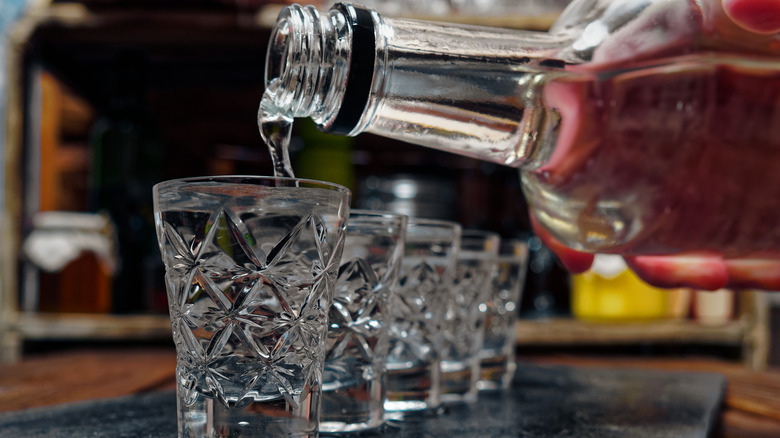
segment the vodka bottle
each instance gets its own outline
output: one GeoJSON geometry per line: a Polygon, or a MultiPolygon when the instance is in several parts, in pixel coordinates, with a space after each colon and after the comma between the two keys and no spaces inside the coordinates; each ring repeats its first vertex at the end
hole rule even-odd
{"type": "Polygon", "coordinates": [[[628,256],[703,255],[735,261],[780,260],[780,37],[746,31],[728,18],[719,1],[647,0],[574,0],[547,33],[383,17],[370,10],[340,3],[322,14],[312,7],[289,6],[281,12],[271,37],[267,57],[265,106],[287,117],[310,117],[322,131],[350,135],[366,132],[519,168],[534,222],[549,236],[571,249],[589,253],[618,253],[628,256]]]}

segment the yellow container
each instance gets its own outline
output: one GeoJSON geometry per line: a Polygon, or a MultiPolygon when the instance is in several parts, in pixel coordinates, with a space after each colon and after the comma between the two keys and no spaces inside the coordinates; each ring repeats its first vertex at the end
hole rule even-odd
{"type": "Polygon", "coordinates": [[[592,267],[588,272],[572,276],[571,286],[572,300],[572,313],[577,318],[598,321],[643,320],[677,318],[687,316],[689,291],[684,289],[669,290],[656,288],[645,283],[629,270],[620,256],[604,255],[597,255],[592,267]]]}

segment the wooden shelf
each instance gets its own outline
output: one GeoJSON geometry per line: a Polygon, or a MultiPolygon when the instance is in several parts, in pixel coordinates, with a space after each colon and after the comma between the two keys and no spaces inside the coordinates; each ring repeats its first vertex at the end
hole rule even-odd
{"type": "Polygon", "coordinates": [[[737,320],[725,325],[713,326],[702,325],[688,320],[661,320],[638,322],[594,322],[563,318],[545,320],[521,320],[517,326],[517,343],[523,345],[563,345],[586,344],[594,345],[607,344],[633,344],[645,342],[664,343],[711,343],[740,345],[748,329],[747,321],[737,320]]]}
{"type": "Polygon", "coordinates": [[[169,317],[165,315],[117,315],[95,314],[58,314],[36,313],[20,313],[15,323],[9,328],[24,339],[31,340],[109,340],[113,339],[134,340],[171,339],[171,330],[169,317]]]}
{"type": "Polygon", "coordinates": [[[741,347],[743,364],[748,368],[756,370],[764,369],[767,365],[770,341],[769,324],[769,306],[765,293],[758,291],[743,291],[738,294],[739,313],[733,321],[722,325],[706,325],[690,320],[665,320],[598,322],[579,320],[571,318],[561,318],[529,320],[519,320],[517,327],[517,344],[521,346],[573,346],[628,345],[645,343],[666,344],[702,344],[741,347]]]}

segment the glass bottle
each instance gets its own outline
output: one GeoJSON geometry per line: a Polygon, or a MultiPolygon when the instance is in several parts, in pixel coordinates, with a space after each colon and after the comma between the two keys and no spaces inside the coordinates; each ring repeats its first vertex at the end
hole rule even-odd
{"type": "Polygon", "coordinates": [[[537,222],[568,247],[581,251],[628,254],[666,254],[715,252],[726,258],[773,257],[780,246],[780,172],[776,167],[780,160],[780,39],[775,35],[757,35],[741,29],[727,18],[718,1],[642,0],[574,0],[547,33],[382,17],[374,11],[340,3],[322,14],[312,7],[289,6],[281,12],[271,36],[267,57],[265,106],[291,117],[310,117],[322,131],[350,135],[366,132],[520,168],[526,199],[537,222]]]}
{"type": "MultiPolygon", "coordinates": [[[[96,121],[90,134],[92,154],[92,168],[90,194],[90,209],[107,215],[116,228],[120,262],[112,287],[114,312],[123,313],[153,310],[159,312],[166,311],[168,307],[160,307],[160,293],[154,285],[163,284],[162,275],[163,268],[159,256],[154,229],[151,187],[162,178],[165,149],[159,132],[145,105],[147,61],[139,52],[127,51],[118,54],[112,76],[106,76],[108,104],[104,113],[96,121]]],[[[162,301],[166,302],[163,290],[162,301]]]]}

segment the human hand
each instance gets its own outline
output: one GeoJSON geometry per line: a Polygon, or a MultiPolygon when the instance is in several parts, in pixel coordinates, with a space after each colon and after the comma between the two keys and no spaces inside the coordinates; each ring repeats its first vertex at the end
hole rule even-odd
{"type": "MultiPolygon", "coordinates": [[[[747,289],[780,290],[780,259],[765,258],[737,259],[727,259],[718,254],[688,254],[661,256],[624,256],[627,265],[644,281],[653,286],[664,288],[688,287],[705,290],[717,290],[722,288],[747,289]]],[[[594,254],[577,251],[567,247],[551,236],[532,216],[531,221],[534,231],[547,247],[553,251],[567,270],[572,273],[582,273],[589,269],[594,259],[594,254]]]]}
{"type": "Polygon", "coordinates": [[[722,0],[723,9],[732,21],[739,26],[751,32],[762,34],[768,34],[780,32],[780,0],[722,0]]]}
{"type": "MultiPolygon", "coordinates": [[[[670,255],[638,255],[624,256],[628,265],[638,276],[651,285],[668,288],[681,287],[692,287],[700,289],[713,290],[725,287],[736,288],[756,288],[768,290],[780,290],[780,258],[776,255],[762,255],[737,259],[725,257],[721,254],[710,252],[706,253],[690,253],[670,255]]],[[[780,0],[710,0],[722,2],[722,10],[731,22],[743,29],[754,34],[761,35],[780,33],[780,0]]],[[[577,251],[567,247],[554,238],[534,220],[532,215],[532,224],[537,235],[556,254],[563,265],[572,273],[579,273],[589,269],[593,261],[593,254],[577,251]]],[[[625,44],[626,38],[621,38],[618,45],[604,49],[604,59],[614,59],[617,53],[622,53],[626,56],[637,57],[636,45],[625,44]],[[633,49],[625,53],[620,51],[625,45],[633,49]]],[[[635,29],[631,29],[632,33],[639,34],[635,29]]]]}

